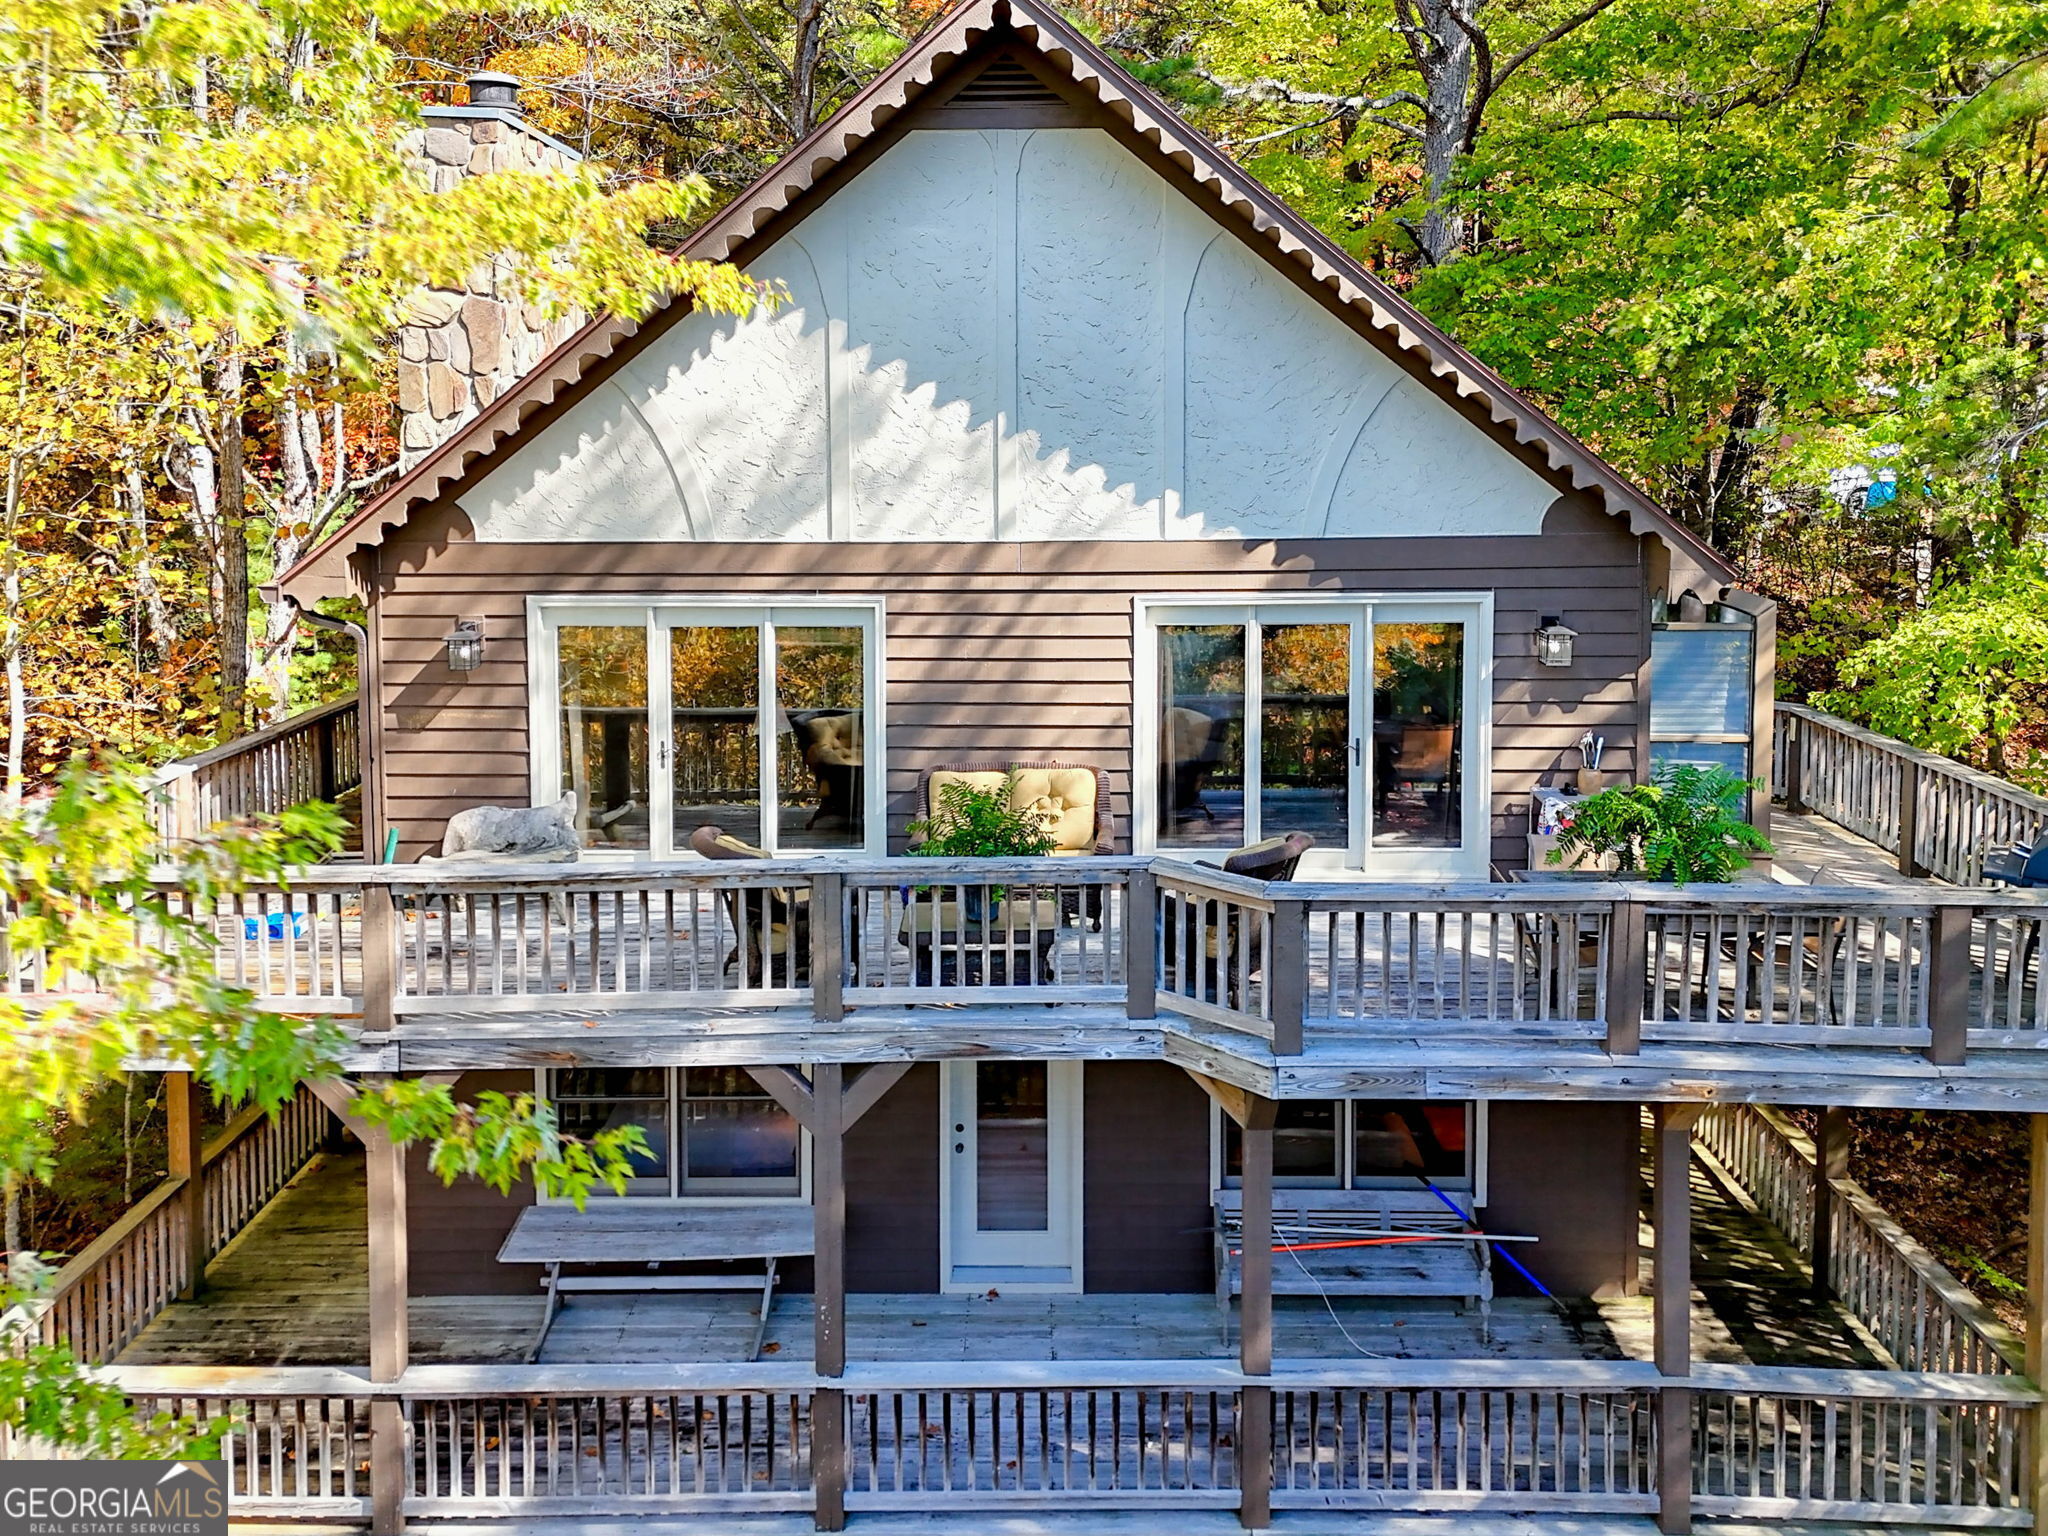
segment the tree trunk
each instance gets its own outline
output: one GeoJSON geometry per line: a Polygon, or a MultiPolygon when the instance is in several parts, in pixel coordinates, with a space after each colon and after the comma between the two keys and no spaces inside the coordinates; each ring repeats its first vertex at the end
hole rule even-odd
{"type": "Polygon", "coordinates": [[[1422,45],[1426,106],[1422,152],[1424,193],[1428,201],[1418,239],[1430,265],[1441,265],[1455,259],[1465,242],[1465,218],[1447,205],[1467,131],[1474,61],[1472,38],[1458,21],[1474,24],[1484,0],[1422,0],[1419,10],[1428,41],[1422,45]]]}
{"type": "Polygon", "coordinates": [[[800,0],[795,14],[796,32],[791,74],[791,100],[789,120],[792,137],[799,140],[809,133],[815,122],[817,69],[822,53],[822,37],[825,19],[825,0],[800,0]]]}
{"type": "Polygon", "coordinates": [[[244,423],[244,367],[238,344],[227,342],[219,372],[219,461],[218,504],[220,595],[221,733],[226,739],[242,734],[245,728],[249,669],[249,581],[244,423]]]}

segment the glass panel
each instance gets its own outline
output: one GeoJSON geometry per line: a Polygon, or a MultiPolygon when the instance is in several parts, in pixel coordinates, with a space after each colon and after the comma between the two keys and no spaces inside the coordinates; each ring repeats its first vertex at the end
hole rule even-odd
{"type": "Polygon", "coordinates": [[[642,626],[564,626],[558,630],[563,790],[576,793],[578,825],[586,845],[646,849],[649,845],[648,715],[647,634],[642,626]]]}
{"type": "Polygon", "coordinates": [[[977,1229],[984,1232],[1043,1232],[1049,1230],[1049,1073],[1045,1062],[981,1063],[976,1068],[977,1159],[976,1178],[977,1229]]]}
{"type": "Polygon", "coordinates": [[[1468,1111],[1464,1103],[1428,1103],[1362,1100],[1353,1102],[1355,1177],[1360,1180],[1391,1181],[1413,1185],[1413,1175],[1420,1173],[1437,1182],[1467,1180],[1468,1111]]]}
{"type": "Polygon", "coordinates": [[[699,825],[711,824],[749,844],[761,844],[759,708],[759,627],[749,626],[679,626],[669,632],[674,743],[674,837],[679,847],[699,825]]]}
{"type": "Polygon", "coordinates": [[[1260,825],[1262,838],[1297,831],[1309,833],[1320,847],[1342,849],[1348,845],[1348,761],[1350,746],[1350,625],[1342,623],[1267,625],[1262,630],[1260,825]]]}
{"type": "Polygon", "coordinates": [[[737,1067],[693,1067],[685,1069],[684,1093],[692,1097],[738,1097],[769,1098],[768,1094],[746,1069],[737,1067]]]}
{"type": "Polygon", "coordinates": [[[1651,680],[1651,727],[1653,735],[1745,735],[1749,732],[1753,682],[1751,659],[1752,634],[1748,629],[1731,626],[1701,630],[1655,630],[1652,635],[1651,680]]]}
{"type": "Polygon", "coordinates": [[[670,1194],[668,1072],[664,1069],[574,1069],[554,1073],[555,1112],[563,1134],[586,1140],[602,1131],[630,1126],[641,1127],[648,1150],[634,1159],[634,1173],[627,1186],[630,1193],[662,1195],[670,1194]]]}
{"type": "Polygon", "coordinates": [[[1160,662],[1159,841],[1170,845],[1238,847],[1245,841],[1243,726],[1246,700],[1245,632],[1244,625],[1164,626],[1157,631],[1160,662]]]}
{"type": "Polygon", "coordinates": [[[1392,848],[1452,848],[1462,843],[1462,725],[1464,625],[1455,623],[1394,623],[1375,625],[1373,633],[1373,845],[1392,848]]]}
{"type": "MultiPolygon", "coordinates": [[[[1339,1100],[1291,1100],[1279,1104],[1274,1135],[1274,1176],[1276,1183],[1300,1187],[1334,1186],[1341,1182],[1339,1151],[1339,1100]]],[[[1228,1181],[1242,1180],[1242,1134],[1239,1126],[1225,1117],[1225,1173],[1228,1181]]]]}
{"type": "Polygon", "coordinates": [[[729,1187],[742,1180],[751,1193],[777,1189],[794,1194],[798,1188],[799,1131],[795,1120],[774,1101],[757,1099],[689,1099],[683,1106],[684,1140],[684,1190],[703,1193],[710,1183],[729,1187]]]}
{"type": "Polygon", "coordinates": [[[864,742],[865,738],[863,630],[852,626],[779,626],[775,629],[778,748],[779,848],[792,849],[861,847],[865,840],[864,742]]]}
{"type": "Polygon", "coordinates": [[[1652,768],[1665,764],[1688,764],[1702,767],[1721,766],[1739,777],[1748,777],[1748,744],[1742,742],[1707,743],[1705,742],[1653,742],[1651,749],[1652,768]]]}

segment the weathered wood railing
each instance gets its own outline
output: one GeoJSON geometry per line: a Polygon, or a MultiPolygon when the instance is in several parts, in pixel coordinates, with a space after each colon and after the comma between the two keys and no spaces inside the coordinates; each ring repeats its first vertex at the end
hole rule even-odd
{"type": "MultiPolygon", "coordinates": [[[[45,1343],[67,1342],[77,1357],[92,1364],[112,1361],[190,1281],[183,1177],[162,1182],[56,1273],[46,1293],[33,1306],[35,1336],[45,1343]]],[[[326,1140],[330,1114],[309,1091],[301,1090],[274,1118],[253,1107],[238,1114],[205,1149],[202,1161],[202,1201],[206,1256],[213,1257],[298,1171],[326,1140]]]]}
{"type": "MultiPolygon", "coordinates": [[[[1069,1008],[1101,1027],[1168,1014],[1256,1038],[1277,1054],[1298,1054],[1307,1033],[1476,1040],[1597,1040],[1620,1055],[1650,1043],[1828,1045],[1915,1049],[1944,1066],[1963,1063],[1972,1049],[2048,1048],[2048,990],[2041,986],[2048,892],[1797,887],[1763,883],[1689,887],[1593,882],[1416,886],[1310,882],[1264,884],[1174,859],[1124,858],[963,861],[851,858],[521,867],[329,866],[300,871],[289,884],[220,898],[208,915],[220,974],[280,1012],[357,1014],[371,1034],[423,1015],[468,1024],[643,1010],[780,1011],[831,1025],[863,1009],[871,1022],[937,1005],[1045,1018],[1045,1007],[1069,1008]]],[[[17,950],[0,965],[0,990],[32,1004],[90,984],[53,973],[47,956],[17,950]]]]}
{"type": "Polygon", "coordinates": [[[1226,1361],[1170,1360],[1063,1363],[851,1364],[843,1377],[814,1377],[806,1365],[415,1367],[390,1384],[338,1369],[119,1368],[108,1373],[144,1412],[230,1424],[223,1442],[237,1516],[360,1522],[380,1477],[396,1483],[388,1505],[409,1515],[509,1519],[848,1510],[991,1515],[1235,1507],[1269,1495],[1273,1509],[1471,1510],[1615,1517],[1672,1508],[1664,1472],[1678,1476],[1676,1506],[1707,1514],[2017,1528],[2032,1521],[2023,1457],[2039,1395],[2021,1378],[1708,1366],[1667,1378],[1643,1362],[1365,1361],[1244,1376],[1226,1361]],[[1658,1444],[1658,1398],[1682,1392],[1691,1428],[1686,1446],[1658,1444]],[[844,1394],[843,1428],[827,1444],[814,1437],[812,1403],[823,1392],[844,1394]],[[1271,1428],[1243,1411],[1252,1388],[1272,1393],[1271,1428]],[[373,1454],[380,1421],[399,1439],[396,1455],[373,1454]]]}
{"type": "Polygon", "coordinates": [[[2031,843],[2048,830],[2048,799],[1946,758],[1801,705],[1780,702],[1774,710],[1771,789],[1793,811],[1817,814],[1893,853],[1907,876],[1932,875],[1958,885],[1982,884],[1985,854],[2016,843],[2031,843]]]}
{"type": "Polygon", "coordinates": [[[353,694],[158,769],[153,778],[158,792],[158,833],[165,845],[190,838],[217,824],[260,814],[273,814],[309,800],[331,801],[362,783],[360,714],[353,694]]]}
{"type": "Polygon", "coordinates": [[[2024,1369],[2022,1342],[1937,1259],[1910,1236],[1853,1179],[1833,1178],[1827,1202],[1818,1200],[1818,1157],[1812,1141],[1795,1125],[1769,1106],[1725,1104],[1709,1109],[1695,1133],[1704,1149],[1801,1252],[1818,1256],[1828,1286],[1904,1370],[1955,1373],[2006,1373],[2024,1369]],[[1824,1241],[1816,1245],[1816,1224],[1823,1213],[1829,1225],[1824,1241]]]}

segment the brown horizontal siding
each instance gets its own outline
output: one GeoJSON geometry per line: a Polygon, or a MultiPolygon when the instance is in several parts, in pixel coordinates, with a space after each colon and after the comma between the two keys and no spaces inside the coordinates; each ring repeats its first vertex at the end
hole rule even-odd
{"type": "Polygon", "coordinates": [[[435,845],[448,815],[473,804],[527,801],[526,603],[531,594],[622,593],[683,600],[694,594],[879,597],[885,602],[888,751],[885,782],[892,833],[900,840],[926,769],[948,762],[1008,757],[1089,762],[1105,770],[1120,841],[1129,841],[1134,595],[1490,591],[1495,599],[1493,857],[1519,864],[1529,791],[1540,779],[1576,764],[1572,747],[1587,729],[1606,737],[1610,771],[1633,771],[1646,598],[1636,542],[1619,524],[1581,503],[1560,502],[1543,538],[959,544],[535,545],[474,543],[456,512],[424,516],[380,552],[374,608],[384,667],[385,767],[389,815],[408,858],[435,845]],[[441,640],[456,617],[482,616],[488,637],[485,664],[465,677],[446,670],[441,640]],[[1579,634],[1576,665],[1564,674],[1535,662],[1528,634],[1544,615],[1560,614],[1579,634]]]}

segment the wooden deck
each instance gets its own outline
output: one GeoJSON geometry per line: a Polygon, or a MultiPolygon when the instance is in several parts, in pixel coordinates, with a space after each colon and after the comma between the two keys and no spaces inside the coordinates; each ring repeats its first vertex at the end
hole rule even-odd
{"type": "MultiPolygon", "coordinates": [[[[121,1365],[360,1366],[367,1360],[366,1199],[360,1157],[323,1154],[213,1262],[201,1300],[172,1304],[119,1356],[121,1365]]],[[[1229,1359],[1236,1349],[1208,1295],[1107,1295],[980,1298],[857,1294],[847,1298],[849,1358],[868,1361],[1094,1361],[1114,1359],[1229,1359]]],[[[1490,1339],[1482,1339],[1478,1316],[1447,1301],[1276,1300],[1276,1355],[1283,1360],[1610,1360],[1650,1358],[1650,1307],[1647,1297],[1576,1303],[1567,1318],[1533,1297],[1496,1300],[1490,1339]]],[[[1776,1231],[1738,1206],[1695,1165],[1695,1358],[1717,1363],[1867,1366],[1879,1363],[1834,1307],[1808,1296],[1795,1258],[1776,1231]]],[[[539,1361],[544,1364],[741,1362],[754,1339],[753,1299],[737,1292],[578,1295],[556,1320],[539,1361]]],[[[540,1324],[542,1300],[534,1296],[416,1296],[411,1303],[412,1358],[419,1364],[495,1364],[521,1361],[540,1324]]],[[[807,1295],[777,1296],[762,1358],[787,1364],[810,1359],[812,1319],[807,1295]]]]}

